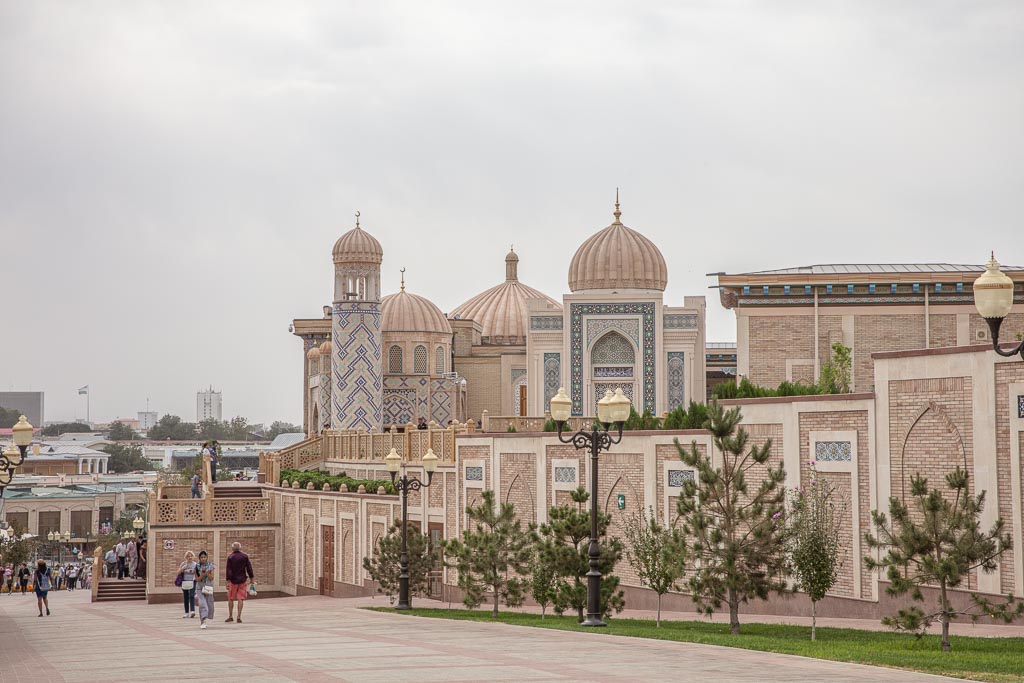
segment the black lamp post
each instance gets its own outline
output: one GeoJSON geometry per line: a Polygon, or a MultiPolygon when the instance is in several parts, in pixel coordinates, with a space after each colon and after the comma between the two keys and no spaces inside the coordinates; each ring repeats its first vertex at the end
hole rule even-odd
{"type": "Polygon", "coordinates": [[[571,399],[567,396],[563,387],[550,401],[550,412],[558,427],[558,438],[563,443],[570,443],[578,450],[589,450],[591,459],[590,516],[591,528],[588,552],[589,562],[587,593],[587,617],[580,625],[595,627],[607,626],[602,619],[600,600],[602,575],[600,571],[600,549],[598,537],[598,465],[600,452],[621,441],[624,422],[630,414],[630,402],[619,387],[614,394],[607,390],[605,395],[597,404],[598,420],[590,430],[581,429],[570,437],[563,437],[563,431],[571,411],[571,399]],[[608,429],[613,425],[618,433],[613,437],[608,429]]]}
{"type": "Polygon", "coordinates": [[[979,313],[985,320],[989,327],[995,352],[1004,357],[1019,355],[1024,359],[1024,341],[1009,351],[1002,350],[999,343],[999,333],[1002,322],[1013,308],[1014,284],[1010,278],[1000,271],[999,264],[995,259],[993,253],[987,265],[986,272],[976,279],[973,286],[975,304],[979,313]]]}
{"type": "Polygon", "coordinates": [[[12,430],[12,443],[0,455],[0,498],[7,486],[11,483],[16,468],[22,464],[27,455],[28,448],[32,441],[34,429],[23,414],[12,430]]]}
{"type": "Polygon", "coordinates": [[[402,502],[401,537],[400,571],[399,578],[399,599],[395,609],[400,610],[411,610],[411,601],[409,581],[407,543],[408,515],[408,494],[410,490],[417,491],[430,486],[437,464],[437,458],[430,447],[422,458],[422,465],[427,477],[426,483],[414,478],[410,478],[404,469],[401,457],[393,447],[385,458],[385,463],[393,484],[401,496],[402,502]],[[401,468],[401,475],[397,476],[401,468]]]}

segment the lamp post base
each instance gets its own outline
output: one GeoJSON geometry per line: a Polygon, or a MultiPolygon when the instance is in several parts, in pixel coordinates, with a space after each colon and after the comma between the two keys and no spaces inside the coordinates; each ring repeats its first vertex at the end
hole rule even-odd
{"type": "Polygon", "coordinates": [[[580,622],[580,625],[584,627],[605,627],[608,625],[598,617],[589,615],[583,622],[580,622]]]}
{"type": "Polygon", "coordinates": [[[397,611],[402,610],[410,610],[413,608],[407,603],[399,603],[393,608],[397,611]]]}

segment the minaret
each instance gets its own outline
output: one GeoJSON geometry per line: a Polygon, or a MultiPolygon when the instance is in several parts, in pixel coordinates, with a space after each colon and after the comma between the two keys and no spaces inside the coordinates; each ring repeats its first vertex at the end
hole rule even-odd
{"type": "Polygon", "coordinates": [[[383,253],[380,243],[360,227],[357,211],[355,228],[342,235],[334,245],[335,282],[332,325],[331,364],[331,401],[332,405],[331,426],[335,430],[358,429],[381,431],[382,426],[382,378],[380,269],[383,253]]]}

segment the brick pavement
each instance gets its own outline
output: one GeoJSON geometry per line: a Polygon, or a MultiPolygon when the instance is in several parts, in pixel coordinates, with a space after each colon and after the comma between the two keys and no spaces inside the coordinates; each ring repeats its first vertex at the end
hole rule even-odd
{"type": "Polygon", "coordinates": [[[606,683],[713,678],[716,682],[743,681],[917,682],[951,680],[920,674],[728,648],[617,637],[533,629],[503,625],[409,618],[357,609],[368,601],[309,597],[255,600],[246,607],[245,624],[224,624],[224,604],[212,628],[201,632],[197,620],[182,620],[176,605],[147,605],[141,602],[89,604],[87,592],[52,595],[53,617],[37,619],[32,597],[0,599],[0,682],[25,683],[72,681],[83,683],[138,678],[149,681],[357,681],[371,683],[398,680],[439,681],[591,681],[606,683]]]}

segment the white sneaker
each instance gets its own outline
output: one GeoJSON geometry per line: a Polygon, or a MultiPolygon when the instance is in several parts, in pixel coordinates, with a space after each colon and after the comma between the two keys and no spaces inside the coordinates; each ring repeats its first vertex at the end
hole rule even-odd
{"type": "Polygon", "coordinates": [[[182,618],[189,618],[189,614],[187,613],[186,613],[182,615],[182,618]]]}
{"type": "Polygon", "coordinates": [[[196,613],[194,612],[192,612],[189,614],[190,618],[194,618],[196,615],[196,613]]]}
{"type": "Polygon", "coordinates": [[[202,623],[200,627],[202,629],[207,629],[207,625],[206,623],[202,623]]]}

